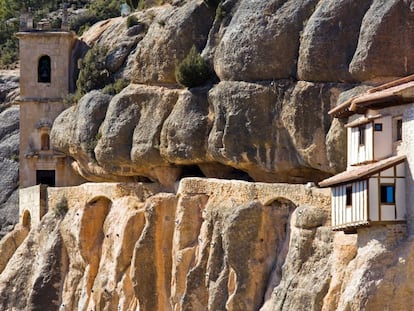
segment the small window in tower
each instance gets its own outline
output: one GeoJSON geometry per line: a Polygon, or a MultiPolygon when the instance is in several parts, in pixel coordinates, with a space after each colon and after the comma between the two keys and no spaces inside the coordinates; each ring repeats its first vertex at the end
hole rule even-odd
{"type": "Polygon", "coordinates": [[[39,59],[38,68],[38,82],[43,83],[50,83],[51,81],[51,60],[49,56],[45,55],[39,59]]]}
{"type": "Polygon", "coordinates": [[[48,134],[46,133],[41,135],[41,150],[50,150],[50,139],[48,134]]]}

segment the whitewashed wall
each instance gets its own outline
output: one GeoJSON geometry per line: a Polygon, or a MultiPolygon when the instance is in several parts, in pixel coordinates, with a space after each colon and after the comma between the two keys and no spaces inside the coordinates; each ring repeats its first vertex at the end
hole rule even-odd
{"type": "Polygon", "coordinates": [[[407,158],[406,175],[406,206],[408,225],[409,230],[412,235],[414,232],[414,182],[413,178],[414,174],[414,104],[410,105],[407,105],[405,111],[403,115],[402,142],[403,146],[402,151],[406,154],[407,158]]]}
{"type": "Polygon", "coordinates": [[[405,197],[406,199],[406,189],[405,182],[406,184],[405,173],[405,163],[399,163],[394,170],[394,167],[393,167],[372,176],[369,180],[369,219],[372,221],[399,221],[406,220],[407,215],[405,197]],[[380,184],[395,184],[395,204],[381,204],[380,199],[380,184]]]}
{"type": "Polygon", "coordinates": [[[393,140],[392,133],[393,135],[392,122],[392,116],[388,116],[375,120],[374,124],[375,123],[382,123],[382,131],[373,131],[374,137],[374,160],[378,160],[383,159],[392,155],[393,149],[393,140]]]}
{"type": "Polygon", "coordinates": [[[358,181],[351,184],[346,185],[342,185],[332,188],[332,226],[340,226],[348,224],[351,225],[355,225],[359,223],[367,221],[368,213],[367,204],[368,200],[367,183],[364,179],[364,181],[358,181]],[[346,190],[347,186],[352,186],[352,206],[346,206],[346,190]]]}
{"type": "Polygon", "coordinates": [[[373,128],[372,123],[366,123],[365,126],[365,144],[360,146],[359,137],[359,127],[348,128],[348,166],[354,165],[368,161],[372,161],[374,152],[373,147],[373,128]]]}

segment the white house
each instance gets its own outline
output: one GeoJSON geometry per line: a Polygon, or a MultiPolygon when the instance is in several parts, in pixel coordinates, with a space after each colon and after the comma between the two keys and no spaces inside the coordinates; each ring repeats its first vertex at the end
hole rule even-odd
{"type": "Polygon", "coordinates": [[[414,185],[412,173],[414,166],[414,75],[368,90],[365,94],[352,98],[329,112],[333,116],[337,118],[348,118],[347,129],[347,167],[346,171],[324,180],[318,184],[322,187],[332,187],[332,225],[334,230],[341,230],[353,232],[358,228],[378,224],[403,223],[410,221],[414,213],[410,204],[414,199],[414,185]]]}

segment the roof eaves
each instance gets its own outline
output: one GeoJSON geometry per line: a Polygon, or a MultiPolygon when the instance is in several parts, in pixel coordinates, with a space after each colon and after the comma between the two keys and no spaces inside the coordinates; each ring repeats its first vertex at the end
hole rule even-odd
{"type": "Polygon", "coordinates": [[[406,156],[395,156],[390,158],[384,159],[374,163],[367,164],[352,170],[348,170],[331,177],[322,181],[317,184],[323,188],[346,183],[354,180],[363,179],[379,172],[387,169],[406,160],[406,156]]]}

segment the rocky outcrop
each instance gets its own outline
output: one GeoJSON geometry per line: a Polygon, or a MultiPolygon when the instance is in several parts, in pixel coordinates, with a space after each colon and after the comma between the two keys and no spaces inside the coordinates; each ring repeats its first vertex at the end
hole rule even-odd
{"type": "MultiPolygon", "coordinates": [[[[70,310],[110,309],[129,310],[258,310],[263,303],[266,290],[272,274],[285,258],[289,218],[295,206],[287,198],[293,191],[299,195],[290,197],[294,201],[313,204],[317,203],[327,208],[327,196],[316,189],[307,189],[303,186],[278,185],[198,179],[187,179],[181,183],[178,195],[170,193],[158,193],[161,189],[151,185],[129,184],[88,184],[78,187],[49,189],[49,211],[40,224],[31,230],[27,238],[21,244],[22,232],[17,227],[13,234],[16,245],[21,243],[9,260],[0,277],[0,305],[5,309],[13,307],[35,311],[39,305],[51,310],[63,309],[70,310]],[[67,202],[68,212],[63,216],[62,198],[67,202]],[[23,265],[26,272],[19,274],[16,270],[17,265],[23,265]],[[45,251],[35,260],[30,258],[41,249],[45,251]],[[42,296],[51,298],[42,304],[36,305],[42,296]],[[7,285],[9,277],[14,280],[7,285]]],[[[321,209],[309,210],[303,206],[303,219],[300,227],[315,227],[325,223],[325,211],[321,209]]],[[[5,248],[0,247],[2,258],[6,258],[5,248]]]]}
{"type": "Polygon", "coordinates": [[[385,4],[379,0],[373,0],[371,6],[363,18],[359,36],[357,48],[350,64],[350,71],[355,78],[360,81],[373,80],[382,77],[397,77],[409,75],[414,71],[414,64],[413,59],[414,45],[411,32],[414,27],[414,11],[412,2],[393,0],[389,1],[385,4]]]}
{"type": "Polygon", "coordinates": [[[282,182],[296,182],[317,181],[343,167],[343,162],[330,161],[330,154],[336,155],[336,161],[342,153],[343,145],[339,143],[345,132],[338,130],[330,131],[331,123],[327,113],[334,105],[340,93],[349,86],[340,84],[317,84],[284,80],[276,82],[250,83],[242,82],[221,82],[209,90],[205,88],[188,90],[168,89],[163,87],[132,84],[108,102],[109,98],[94,92],[87,95],[77,105],[64,112],[56,119],[52,132],[52,139],[57,147],[76,159],[81,168],[80,173],[87,179],[95,181],[104,180],[118,180],[136,179],[143,176],[171,186],[177,179],[187,173],[186,166],[198,167],[198,176],[251,178],[258,181],[282,182]]]}
{"type": "Polygon", "coordinates": [[[321,1],[305,25],[301,39],[301,47],[299,52],[298,65],[298,78],[307,81],[356,81],[349,70],[349,66],[356,49],[358,42],[358,38],[363,17],[371,4],[373,0],[365,0],[356,2],[351,0],[334,0],[330,1],[321,1]]]}
{"type": "Polygon", "coordinates": [[[6,267],[0,275],[0,305],[2,310],[57,310],[60,299],[58,292],[67,265],[66,254],[64,253],[62,237],[59,233],[59,225],[62,220],[61,216],[52,211],[45,216],[39,226],[32,229],[28,236],[12,256],[6,267]]]}
{"type": "Polygon", "coordinates": [[[101,114],[96,120],[92,114],[86,114],[86,123],[94,123],[94,135],[81,134],[82,127],[75,131],[63,130],[76,127],[81,111],[72,108],[57,120],[53,133],[68,132],[71,137],[53,134],[53,143],[76,160],[74,166],[83,177],[91,181],[128,181],[148,179],[172,186],[175,181],[185,176],[202,176],[260,181],[300,183],[319,180],[344,169],[346,135],[341,122],[331,120],[327,112],[341,102],[342,93],[357,94],[366,85],[406,75],[413,71],[414,55],[411,37],[412,9],[407,2],[394,0],[382,6],[381,1],[366,0],[357,2],[347,0],[267,1],[229,0],[218,4],[213,1],[192,0],[175,2],[158,6],[151,2],[145,10],[133,13],[136,20],[132,23],[121,17],[97,24],[84,34],[83,39],[89,45],[97,44],[108,47],[106,66],[115,77],[121,77],[133,83],[107,104],[101,105],[101,96],[90,96],[80,102],[78,106],[88,105],[101,114]],[[214,74],[203,87],[187,90],[179,89],[174,76],[176,66],[185,57],[193,44],[205,57],[214,74]],[[83,143],[82,152],[71,146],[71,141],[83,143]]]}
{"type": "Polygon", "coordinates": [[[0,70],[0,110],[3,110],[11,105],[11,104],[18,95],[19,93],[19,76],[17,70],[0,70]]]}
{"type": "MultiPolygon", "coordinates": [[[[376,310],[386,307],[398,310],[411,310],[413,239],[404,237],[404,228],[395,226],[372,228],[358,236],[332,232],[328,226],[329,196],[310,186],[266,184],[198,179],[181,179],[177,194],[172,193],[178,179],[191,175],[261,181],[301,183],[318,180],[342,170],[345,164],[345,131],[340,121],[332,122],[327,112],[348,98],[364,90],[364,86],[413,73],[412,6],[409,1],[364,1],[335,0],[273,1],[227,0],[216,6],[215,1],[187,0],[157,6],[151,1],[149,9],[134,13],[137,23],[128,28],[125,17],[102,22],[83,36],[85,42],[109,47],[105,65],[115,77],[134,82],[113,98],[95,90],[59,116],[52,128],[52,144],[74,159],[73,167],[89,181],[134,182],[147,179],[168,185],[168,189],[152,184],[84,185],[80,187],[50,190],[49,211],[40,224],[27,234],[27,228],[18,227],[0,243],[0,309],[45,310],[216,310],[376,310]],[[174,77],[175,68],[193,45],[205,56],[214,74],[205,85],[189,90],[178,86],[174,77]],[[53,209],[63,196],[67,199],[69,210],[63,218],[62,211],[53,209]]],[[[13,107],[1,112],[0,140],[1,168],[6,195],[0,202],[0,207],[8,205],[17,181],[17,162],[8,154],[17,150],[16,136],[18,109],[13,107]]]]}
{"type": "Polygon", "coordinates": [[[282,267],[282,276],[280,282],[274,289],[270,299],[262,310],[321,310],[323,305],[323,301],[327,294],[331,277],[330,273],[332,262],[332,242],[333,234],[329,227],[321,227],[324,221],[325,216],[319,210],[309,207],[301,207],[296,209],[292,216],[291,222],[289,246],[287,256],[282,267]]]}
{"type": "Polygon", "coordinates": [[[13,228],[14,224],[18,222],[18,186],[19,174],[18,172],[19,164],[18,160],[19,156],[19,108],[14,106],[6,109],[0,113],[0,170],[2,173],[2,177],[0,181],[0,237],[4,236],[9,231],[13,228]]]}
{"type": "Polygon", "coordinates": [[[296,76],[296,69],[300,40],[300,33],[304,24],[311,14],[318,1],[316,0],[296,1],[292,0],[284,1],[274,0],[270,1],[240,1],[238,6],[221,40],[218,44],[214,57],[214,68],[220,80],[235,80],[250,81],[284,79],[296,76]]]}
{"type": "Polygon", "coordinates": [[[208,6],[202,1],[187,1],[181,6],[164,6],[148,10],[146,14],[152,16],[151,24],[146,35],[140,42],[135,53],[135,66],[132,75],[132,82],[137,83],[159,84],[161,83],[176,84],[175,75],[175,68],[177,64],[183,60],[194,44],[201,51],[205,45],[209,31],[214,19],[214,9],[208,6]]]}
{"type": "Polygon", "coordinates": [[[413,302],[409,294],[412,289],[412,238],[407,238],[404,225],[380,226],[359,231],[359,235],[335,233],[328,226],[329,193],[316,188],[298,185],[253,183],[194,178],[181,180],[177,194],[167,193],[154,184],[87,184],[77,187],[49,189],[49,210],[39,225],[29,230],[19,226],[0,243],[0,305],[2,309],[31,310],[139,310],[157,311],[202,310],[378,310],[385,306],[399,310],[411,310],[413,302]],[[61,206],[62,198],[67,202],[68,212],[61,206]]]}

